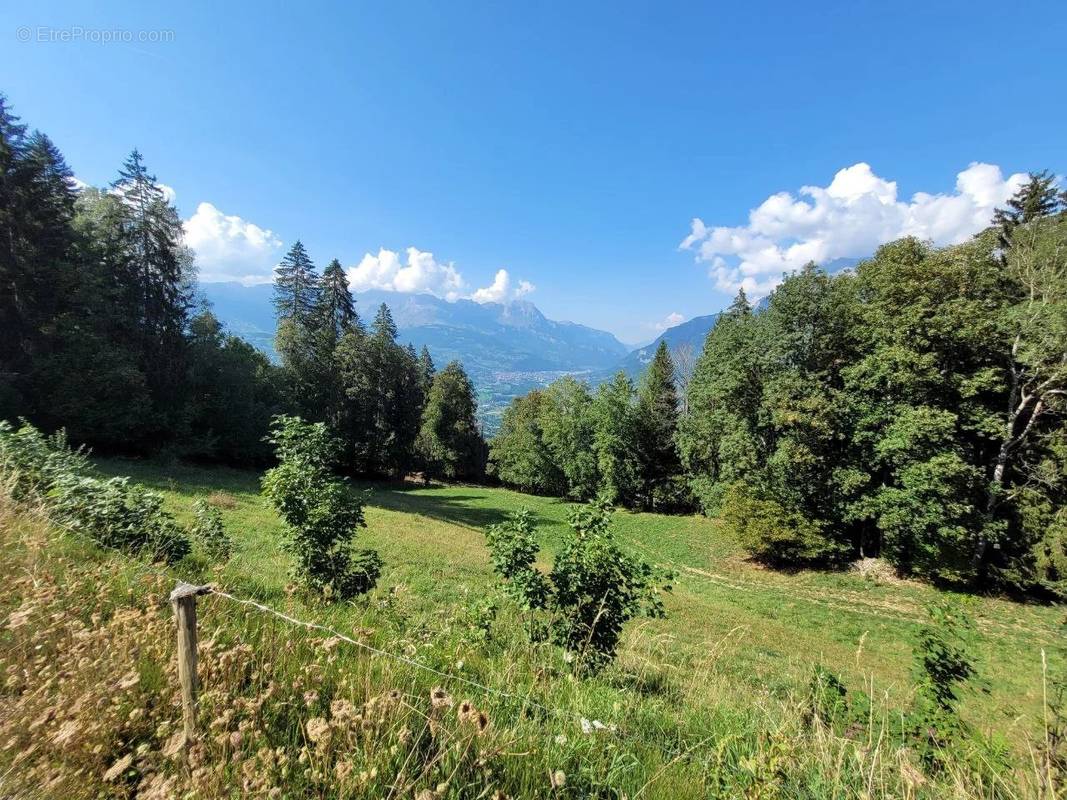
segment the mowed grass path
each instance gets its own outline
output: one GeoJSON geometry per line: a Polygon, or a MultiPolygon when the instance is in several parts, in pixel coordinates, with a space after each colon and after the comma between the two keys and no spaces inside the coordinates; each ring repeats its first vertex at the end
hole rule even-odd
{"type": "MultiPolygon", "coordinates": [[[[699,516],[676,517],[619,511],[613,520],[619,541],[647,559],[675,570],[674,592],[667,598],[668,619],[632,623],[619,662],[622,669],[644,675],[650,668],[673,683],[686,702],[700,703],[703,683],[711,670],[757,695],[803,690],[816,662],[840,674],[850,688],[865,688],[899,706],[908,702],[911,649],[924,606],[944,593],[919,583],[876,583],[853,573],[775,572],[750,563],[713,521],[699,516]]],[[[357,484],[367,492],[367,528],[358,534],[358,546],[378,549],[386,564],[378,592],[395,587],[429,620],[447,606],[496,593],[482,531],[522,506],[531,509],[540,534],[545,566],[567,530],[568,502],[488,487],[357,484]]],[[[1058,668],[1056,644],[1062,644],[1064,609],[989,598],[957,597],[977,620],[980,690],[966,697],[965,714],[973,723],[1015,742],[1024,729],[1034,733],[1041,725],[1042,649],[1058,668]]],[[[193,501],[218,491],[233,495],[234,507],[222,511],[225,524],[238,544],[238,553],[215,578],[230,587],[269,601],[283,598],[290,558],[281,547],[285,527],[259,494],[258,472],[102,458],[96,466],[107,475],[125,475],[163,493],[179,519],[189,520],[193,501]]]]}

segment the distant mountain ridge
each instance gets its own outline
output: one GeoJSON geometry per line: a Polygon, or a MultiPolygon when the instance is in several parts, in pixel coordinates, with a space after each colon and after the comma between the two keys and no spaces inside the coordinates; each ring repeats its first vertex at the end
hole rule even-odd
{"type": "MultiPolygon", "coordinates": [[[[514,398],[566,374],[574,374],[594,385],[609,379],[620,370],[638,380],[661,342],[665,340],[673,352],[690,345],[696,358],[702,350],[704,341],[722,312],[698,316],[665,330],[650,345],[630,350],[610,333],[580,324],[547,319],[535,305],[527,301],[480,304],[470,300],[447,301],[429,294],[410,294],[373,290],[355,294],[356,310],[365,324],[371,322],[380,303],[388,304],[398,329],[399,340],[419,348],[426,345],[439,369],[452,360],[460,360],[478,391],[479,413],[487,433],[495,432],[504,408],[514,398]]],[[[210,283],[199,287],[219,319],[234,333],[272,355],[275,324],[271,284],[248,286],[237,283],[210,283]]],[[[835,273],[853,267],[861,259],[838,259],[827,263],[826,272],[835,273]]],[[[769,298],[762,298],[756,308],[765,308],[769,298]]]]}
{"type": "MultiPolygon", "coordinates": [[[[610,333],[576,323],[548,320],[533,303],[525,301],[480,304],[470,300],[447,301],[427,294],[408,294],[373,290],[355,294],[357,313],[367,325],[383,302],[389,307],[403,342],[409,341],[417,347],[428,346],[436,361],[461,360],[469,371],[490,370],[520,371],[539,370],[587,370],[611,366],[627,353],[627,348],[610,333]]],[[[202,284],[201,290],[216,314],[232,331],[270,352],[276,323],[271,302],[272,286],[266,285],[245,286],[237,283],[202,284]]]]}
{"type": "MultiPolygon", "coordinates": [[[[672,353],[676,353],[680,348],[688,346],[693,348],[694,356],[699,356],[708,333],[712,330],[722,312],[698,316],[667,329],[648,345],[634,349],[609,370],[597,372],[589,376],[590,383],[598,383],[609,379],[620,370],[635,379],[639,378],[653,357],[661,341],[666,341],[672,353]]],[[[834,274],[850,269],[859,263],[863,259],[855,258],[839,258],[828,262],[823,268],[827,273],[834,274]]],[[[766,296],[756,303],[755,310],[767,309],[770,297],[766,296]]]]}
{"type": "MultiPolygon", "coordinates": [[[[480,414],[487,431],[494,432],[503,409],[512,398],[567,374],[589,374],[616,365],[629,350],[610,333],[575,323],[547,319],[534,304],[524,301],[479,304],[470,300],[447,301],[427,294],[407,294],[374,290],[355,294],[356,311],[365,323],[371,322],[380,303],[388,304],[398,329],[398,340],[418,347],[427,346],[438,368],[453,360],[460,360],[478,390],[480,414]]],[[[237,283],[203,283],[199,289],[219,319],[234,333],[272,355],[275,324],[271,284],[248,286],[237,283]]]]}

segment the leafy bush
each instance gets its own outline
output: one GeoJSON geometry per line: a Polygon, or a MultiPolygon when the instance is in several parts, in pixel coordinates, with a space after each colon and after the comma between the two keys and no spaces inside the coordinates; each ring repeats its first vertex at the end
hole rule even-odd
{"type": "Polygon", "coordinates": [[[367,592],[375,585],[381,570],[381,560],[376,552],[367,550],[353,553],[350,545],[358,527],[365,526],[362,503],[332,471],[337,455],[337,444],[323,423],[309,423],[297,417],[283,415],[274,418],[270,442],[275,445],[279,465],[266,473],[262,479],[263,492],[288,525],[290,533],[289,548],[296,557],[295,577],[311,589],[329,597],[343,599],[367,592]]]}
{"type": "Polygon", "coordinates": [[[931,604],[927,609],[931,620],[920,629],[914,649],[914,676],[917,688],[916,700],[911,723],[924,762],[935,767],[945,746],[965,732],[958,712],[960,689],[976,674],[971,652],[975,631],[973,621],[962,611],[949,602],[931,604]]]}
{"type": "Polygon", "coordinates": [[[198,499],[194,504],[194,520],[190,528],[190,533],[193,539],[199,542],[210,557],[220,561],[226,561],[233,553],[233,543],[225,529],[219,509],[211,505],[203,499],[198,499]]]}
{"type": "Polygon", "coordinates": [[[722,500],[721,514],[724,525],[747,552],[757,559],[771,563],[815,563],[832,561],[843,553],[840,546],[822,534],[822,526],[798,513],[786,511],[776,500],[761,498],[748,484],[737,482],[728,488],[722,500]]]}
{"type": "Polygon", "coordinates": [[[0,471],[11,483],[10,489],[14,500],[20,502],[35,499],[44,499],[59,476],[65,474],[78,474],[85,471],[88,462],[83,452],[70,448],[63,430],[48,436],[24,421],[17,430],[7,422],[0,419],[0,471]]]}
{"type": "Polygon", "coordinates": [[[665,614],[660,596],[661,582],[653,567],[621,550],[615,543],[610,528],[611,507],[600,501],[573,510],[568,521],[575,535],[557,555],[550,577],[553,587],[553,608],[556,613],[553,629],[555,641],[576,657],[579,666],[594,669],[613,659],[624,624],[639,614],[660,618],[665,614]]]}
{"type": "Polygon", "coordinates": [[[52,514],[57,521],[73,531],[86,535],[100,545],[173,563],[187,555],[190,550],[189,540],[170,514],[164,510],[162,496],[129,482],[128,478],[115,478],[104,480],[61,472],[54,480],[49,497],[52,514]]]}
{"type": "Polygon", "coordinates": [[[594,671],[613,660],[624,624],[640,613],[659,618],[664,613],[659,591],[671,589],[653,567],[622,551],[614,542],[610,528],[611,508],[605,501],[573,509],[569,522],[574,534],[556,556],[553,568],[547,579],[534,566],[537,549],[529,512],[524,509],[512,515],[507,521],[488,530],[487,538],[495,571],[505,580],[505,591],[529,609],[545,609],[550,613],[552,640],[566,651],[578,670],[594,671]]]}
{"type": "Polygon", "coordinates": [[[533,566],[539,549],[534,534],[530,510],[523,508],[510,515],[504,522],[489,527],[485,535],[494,569],[504,580],[504,591],[528,609],[543,608],[548,600],[549,586],[545,577],[533,566]]]}

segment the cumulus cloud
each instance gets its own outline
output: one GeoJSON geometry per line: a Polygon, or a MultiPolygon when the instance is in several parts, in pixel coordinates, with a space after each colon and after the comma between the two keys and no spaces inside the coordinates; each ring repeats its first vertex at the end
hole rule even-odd
{"type": "Polygon", "coordinates": [[[868,256],[884,242],[910,235],[942,245],[963,242],[988,225],[996,207],[1002,205],[1027,178],[1020,172],[1005,178],[997,165],[974,162],[958,174],[954,192],[938,194],[919,192],[906,201],[898,199],[897,184],[876,175],[868,164],[861,162],[838,171],[828,186],[803,186],[796,195],[786,192],[775,193],[750,212],[747,226],[707,226],[699,217],[692,220],[690,233],[679,247],[695,251],[697,260],[710,264],[710,273],[721,290],[732,291],[742,287],[751,295],[765,295],[781,281],[782,275],[796,270],[809,261],[824,262],[839,258],[868,256]]]}
{"type": "Polygon", "coordinates": [[[500,303],[518,299],[534,291],[536,287],[528,281],[522,280],[513,288],[511,278],[507,270],[499,269],[496,274],[493,282],[490,286],[478,289],[469,298],[479,303],[487,303],[491,302],[500,303]]]}
{"type": "Polygon", "coordinates": [[[377,255],[366,253],[358,265],[347,270],[349,283],[354,292],[376,289],[409,293],[428,293],[450,300],[458,299],[465,285],[463,278],[451,263],[439,263],[430,252],[421,251],[414,247],[408,247],[406,251],[406,261],[395,251],[380,249],[377,255]]]}
{"type": "Polygon", "coordinates": [[[205,282],[237,281],[248,285],[270,282],[273,278],[273,268],[281,258],[283,243],[272,231],[260,227],[235,215],[226,215],[211,203],[201,201],[192,217],[184,222],[185,244],[194,250],[201,280],[205,282]]]}
{"type": "Polygon", "coordinates": [[[672,312],[666,316],[663,320],[654,322],[645,323],[645,326],[650,329],[661,332],[673,327],[685,321],[685,317],[681,314],[677,312],[672,312]]]}
{"type": "MultiPolygon", "coordinates": [[[[225,214],[209,202],[201,202],[192,217],[184,222],[184,241],[195,253],[200,280],[205,283],[235,281],[248,285],[271,282],[276,267],[283,253],[283,241],[272,232],[238,216],[225,214]]],[[[491,285],[468,293],[468,284],[453,264],[438,261],[431,252],[408,246],[402,253],[382,248],[376,254],[366,253],[357,265],[348,268],[346,272],[352,290],[358,292],[375,289],[405,293],[426,293],[451,301],[466,298],[480,303],[513,301],[535,290],[534,284],[524,280],[514,284],[507,270],[499,269],[491,285]]]]}
{"type": "Polygon", "coordinates": [[[451,262],[443,263],[436,260],[432,253],[409,247],[403,256],[393,250],[380,249],[377,255],[366,253],[358,265],[347,270],[350,287],[357,292],[375,289],[407,293],[427,293],[450,301],[465,298],[481,303],[494,302],[506,302],[517,299],[533,291],[535,287],[529,282],[524,280],[513,286],[509,273],[503,269],[498,270],[492,284],[467,294],[467,282],[451,262]]]}

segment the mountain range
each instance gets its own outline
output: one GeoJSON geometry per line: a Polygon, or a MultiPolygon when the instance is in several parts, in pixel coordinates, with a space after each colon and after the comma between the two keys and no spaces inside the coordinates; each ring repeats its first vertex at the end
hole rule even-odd
{"type": "MultiPolygon", "coordinates": [[[[504,303],[479,303],[469,300],[447,301],[428,294],[408,294],[375,290],[355,294],[357,313],[368,324],[382,302],[389,306],[402,343],[428,347],[438,368],[453,360],[460,360],[478,391],[479,412],[487,434],[497,430],[503,410],[513,398],[570,373],[597,385],[620,370],[638,380],[661,341],[665,341],[677,358],[683,352],[695,359],[701,351],[704,340],[719,317],[719,313],[696,317],[665,330],[650,344],[632,350],[609,333],[576,323],[548,320],[534,304],[520,300],[504,303]]],[[[201,292],[227,329],[273,356],[275,323],[270,284],[247,286],[237,283],[211,283],[201,285],[201,292]]],[[[854,266],[859,259],[839,259],[826,265],[827,272],[837,272],[854,266]]],[[[765,297],[757,307],[767,306],[765,297]]]]}
{"type": "MultiPolygon", "coordinates": [[[[533,303],[520,300],[507,303],[477,303],[470,300],[447,301],[427,294],[407,294],[374,290],[355,294],[357,312],[365,323],[371,322],[381,302],[388,305],[398,329],[399,340],[419,348],[426,345],[439,368],[452,360],[460,360],[477,389],[481,419],[488,433],[494,431],[509,400],[566,374],[592,375],[610,370],[628,356],[629,348],[609,333],[576,323],[548,320],[533,303]]],[[[201,292],[219,319],[233,332],[274,357],[273,338],[276,322],[271,302],[272,288],[270,284],[247,286],[237,283],[210,283],[201,285],[201,292]]]]}

